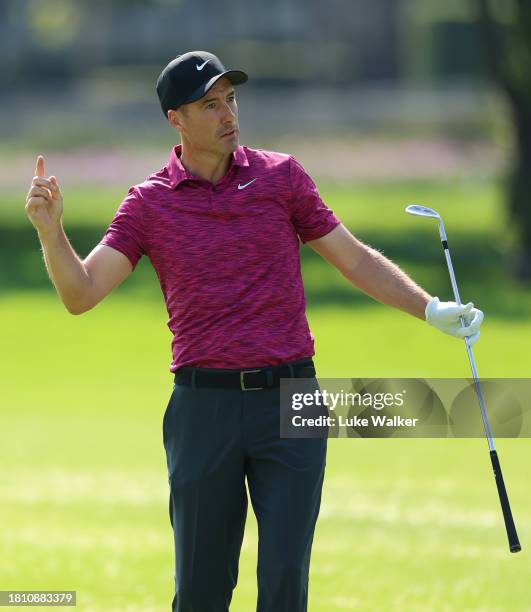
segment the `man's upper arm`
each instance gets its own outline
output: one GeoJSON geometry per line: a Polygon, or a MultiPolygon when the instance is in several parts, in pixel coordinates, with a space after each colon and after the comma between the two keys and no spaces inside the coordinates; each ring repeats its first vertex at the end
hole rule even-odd
{"type": "Polygon", "coordinates": [[[291,196],[288,200],[290,208],[291,219],[299,238],[302,243],[309,242],[325,235],[338,225],[340,221],[321,199],[315,183],[303,167],[294,157],[290,155],[289,162],[289,182],[291,189],[291,196]]]}
{"type": "Polygon", "coordinates": [[[86,310],[92,308],[102,300],[132,272],[133,268],[132,264],[126,255],[115,249],[106,245],[98,244],[86,258],[83,262],[88,275],[91,281],[91,287],[90,294],[87,299],[86,310]]]}
{"type": "Polygon", "coordinates": [[[367,246],[355,238],[343,224],[339,224],[334,229],[324,236],[315,240],[307,242],[307,244],[341,272],[344,276],[351,277],[353,271],[367,250],[367,246]]]}

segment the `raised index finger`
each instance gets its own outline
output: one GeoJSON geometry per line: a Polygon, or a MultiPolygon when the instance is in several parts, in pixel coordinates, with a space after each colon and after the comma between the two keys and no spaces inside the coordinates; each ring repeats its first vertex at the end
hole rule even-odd
{"type": "Polygon", "coordinates": [[[37,159],[36,165],[35,174],[38,177],[43,177],[45,176],[44,171],[44,157],[40,154],[37,159]]]}

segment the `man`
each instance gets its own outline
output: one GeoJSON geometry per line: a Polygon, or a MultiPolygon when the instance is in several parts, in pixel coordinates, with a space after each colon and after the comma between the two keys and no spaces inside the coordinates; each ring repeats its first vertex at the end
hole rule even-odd
{"type": "Polygon", "coordinates": [[[279,378],[286,377],[314,378],[313,339],[307,324],[299,255],[299,240],[308,244],[337,268],[351,283],[378,300],[402,310],[456,336],[477,341],[483,314],[471,304],[439,303],[377,251],[358,241],[323,203],[311,178],[292,156],[239,146],[238,112],[234,87],[248,80],[244,71],[226,70],[216,55],[196,50],[179,56],[168,64],[159,77],[157,91],[164,115],[181,137],[166,166],[129,190],[99,245],[81,262],[63,232],[61,217],[63,204],[56,177],[44,177],[44,159],[40,156],[25,208],[40,237],[49,274],[68,311],[76,315],[91,309],[130,274],[143,254],[149,257],[157,273],[166,302],[173,339],[171,372],[175,373],[175,385],[163,419],[163,437],[167,457],[170,491],[170,513],[175,545],[175,594],[171,609],[182,612],[220,612],[228,609],[236,582],[247,507],[246,479],[259,530],[257,609],[261,612],[301,612],[307,609],[309,563],[314,530],[320,504],[326,453],[326,439],[282,439],[279,434],[279,378]]]}

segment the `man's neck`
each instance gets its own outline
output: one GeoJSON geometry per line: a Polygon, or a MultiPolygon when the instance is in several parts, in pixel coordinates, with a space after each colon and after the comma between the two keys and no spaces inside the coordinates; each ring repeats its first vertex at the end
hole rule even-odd
{"type": "Polygon", "coordinates": [[[182,165],[193,175],[204,179],[214,184],[225,175],[229,167],[232,153],[222,154],[218,154],[202,151],[199,153],[188,147],[187,148],[183,142],[182,146],[180,158],[182,165]]]}

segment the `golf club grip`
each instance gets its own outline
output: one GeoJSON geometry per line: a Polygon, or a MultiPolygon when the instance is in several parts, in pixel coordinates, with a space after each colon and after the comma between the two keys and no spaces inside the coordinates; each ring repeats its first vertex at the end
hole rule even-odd
{"type": "Polygon", "coordinates": [[[510,548],[510,552],[517,552],[521,550],[520,544],[516,530],[511,510],[506,490],[500,465],[496,450],[491,450],[490,454],[493,470],[498,491],[503,514],[510,548]]]}

